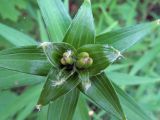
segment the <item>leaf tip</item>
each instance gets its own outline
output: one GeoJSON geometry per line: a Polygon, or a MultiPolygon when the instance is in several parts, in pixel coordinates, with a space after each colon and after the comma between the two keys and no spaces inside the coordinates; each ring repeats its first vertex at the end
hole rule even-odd
{"type": "Polygon", "coordinates": [[[39,47],[45,48],[47,46],[51,44],[51,42],[43,42],[41,43],[40,43],[39,47]]]}
{"type": "Polygon", "coordinates": [[[89,116],[93,116],[94,115],[94,111],[92,110],[91,110],[88,112],[89,116]]]}
{"type": "Polygon", "coordinates": [[[91,0],[85,0],[86,2],[91,3],[91,0]]]}
{"type": "Polygon", "coordinates": [[[156,19],[156,24],[159,25],[160,25],[160,19],[158,19],[157,21],[156,19]]]}
{"type": "Polygon", "coordinates": [[[43,105],[39,104],[37,106],[36,104],[36,109],[37,109],[39,113],[41,109],[41,106],[43,105]]]}

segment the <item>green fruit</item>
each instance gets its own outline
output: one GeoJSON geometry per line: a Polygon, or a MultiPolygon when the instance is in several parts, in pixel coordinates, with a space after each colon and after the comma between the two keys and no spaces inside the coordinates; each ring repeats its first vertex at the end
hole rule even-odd
{"type": "Polygon", "coordinates": [[[78,61],[77,59],[76,66],[80,69],[84,68],[84,66],[85,64],[83,59],[79,59],[78,61]]]}
{"type": "Polygon", "coordinates": [[[67,57],[66,59],[65,57],[66,64],[72,65],[74,62],[73,58],[71,57],[67,57]]]}
{"type": "Polygon", "coordinates": [[[90,58],[89,59],[88,65],[91,66],[93,64],[93,60],[94,59],[90,58]]]}
{"type": "Polygon", "coordinates": [[[66,62],[64,58],[61,59],[61,64],[64,65],[66,65],[66,62]]]}
{"type": "Polygon", "coordinates": [[[89,68],[93,63],[93,59],[88,57],[89,58],[82,58],[78,60],[77,59],[76,66],[80,69],[85,68],[89,68]]]}
{"type": "Polygon", "coordinates": [[[63,53],[63,57],[69,57],[73,56],[73,52],[71,50],[67,50],[69,51],[63,53]]]}
{"type": "Polygon", "coordinates": [[[86,52],[80,52],[82,53],[78,54],[77,58],[79,59],[89,57],[89,54],[86,52]]]}

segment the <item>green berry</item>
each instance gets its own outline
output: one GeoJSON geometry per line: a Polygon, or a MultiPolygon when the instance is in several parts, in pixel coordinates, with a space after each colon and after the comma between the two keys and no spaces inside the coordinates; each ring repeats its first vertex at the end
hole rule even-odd
{"type": "Polygon", "coordinates": [[[65,58],[66,63],[70,65],[71,65],[75,62],[74,61],[72,57],[69,57],[65,58]]]}
{"type": "Polygon", "coordinates": [[[67,50],[69,51],[63,53],[63,57],[61,59],[61,64],[66,65],[72,65],[74,63],[73,52],[71,50],[67,50]]]}
{"type": "Polygon", "coordinates": [[[66,62],[64,58],[61,58],[61,63],[62,65],[66,65],[66,62]]]}
{"type": "Polygon", "coordinates": [[[89,58],[88,64],[90,67],[93,63],[93,59],[91,58],[89,58]]]}
{"type": "Polygon", "coordinates": [[[63,53],[63,57],[69,57],[73,56],[73,52],[71,50],[67,50],[69,51],[63,53]]]}
{"type": "Polygon", "coordinates": [[[84,63],[83,59],[79,59],[78,61],[77,59],[76,66],[80,69],[82,69],[84,67],[84,63]]]}
{"type": "Polygon", "coordinates": [[[89,57],[89,54],[86,52],[80,52],[82,53],[78,54],[77,58],[80,59],[80,58],[84,58],[89,57]]]}
{"type": "Polygon", "coordinates": [[[76,66],[80,69],[85,68],[89,68],[93,63],[93,59],[88,57],[86,58],[82,58],[78,60],[77,59],[76,66]]]}

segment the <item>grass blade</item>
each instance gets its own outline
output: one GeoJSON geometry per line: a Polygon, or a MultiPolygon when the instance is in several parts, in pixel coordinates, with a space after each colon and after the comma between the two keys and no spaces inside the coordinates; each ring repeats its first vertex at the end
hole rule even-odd
{"type": "Polygon", "coordinates": [[[77,89],[73,89],[72,91],[61,97],[52,103],[50,103],[48,113],[48,120],[72,120],[72,118],[74,114],[76,107],[79,95],[79,90],[77,89]]]}
{"type": "Polygon", "coordinates": [[[108,44],[112,46],[120,51],[124,51],[133,45],[140,40],[149,33],[157,26],[158,26],[155,21],[154,22],[142,24],[137,25],[129,27],[123,28],[119,30],[114,31],[105,33],[102,34],[97,36],[96,39],[96,43],[101,44],[108,44]]]}
{"type": "Polygon", "coordinates": [[[71,20],[70,16],[69,16],[67,11],[61,0],[38,0],[38,2],[41,12],[43,18],[47,28],[50,38],[51,41],[56,42],[62,41],[65,34],[70,24],[71,20]]]}
{"type": "Polygon", "coordinates": [[[92,13],[90,0],[85,0],[78,12],[74,19],[73,20],[65,36],[64,41],[65,42],[72,44],[75,48],[78,48],[83,45],[88,44],[94,44],[95,42],[95,33],[94,22],[92,13]]]}
{"type": "Polygon", "coordinates": [[[14,29],[0,23],[0,36],[4,37],[4,38],[14,45],[17,46],[32,45],[36,45],[37,43],[35,40],[28,36],[14,29]]]}

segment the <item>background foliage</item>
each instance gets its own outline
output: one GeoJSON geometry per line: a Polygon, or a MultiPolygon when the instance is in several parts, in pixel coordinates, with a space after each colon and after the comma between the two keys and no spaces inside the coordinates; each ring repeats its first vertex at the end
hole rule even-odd
{"type": "MultiPolygon", "coordinates": [[[[135,99],[144,110],[152,112],[152,116],[156,119],[160,119],[160,66],[160,33],[158,28],[152,34],[144,38],[145,39],[133,47],[123,54],[126,58],[122,59],[117,63],[114,64],[106,70],[107,75],[111,78],[117,83],[128,93],[135,98],[135,99]]],[[[122,27],[153,20],[160,18],[160,4],[159,0],[97,0],[93,0],[92,5],[96,26],[96,30],[97,34],[104,32],[118,29],[122,27]]],[[[29,35],[37,40],[46,40],[48,39],[46,35],[43,30],[44,30],[42,19],[40,15],[37,3],[35,0],[0,0],[0,23],[2,23],[15,28],[20,31],[29,35]]],[[[14,115],[15,120],[21,120],[25,119],[29,120],[38,119],[43,119],[45,112],[45,108],[41,111],[42,113],[44,109],[44,115],[37,117],[37,113],[32,106],[35,104],[36,100],[32,102],[32,99],[37,99],[39,94],[40,93],[35,91],[37,96],[31,95],[32,89],[37,90],[42,87],[39,85],[27,90],[29,86],[21,87],[17,87],[10,90],[6,90],[0,91],[0,116],[5,115],[3,114],[14,115]],[[27,101],[28,103],[27,107],[22,103],[26,103],[27,101]]],[[[89,112],[94,111],[94,114],[89,117],[95,120],[106,120],[109,116],[107,113],[93,105],[92,103],[88,103],[88,108],[89,112]]],[[[74,0],[69,1],[70,6],[68,9],[73,17],[82,2],[82,1],[74,0]]],[[[4,49],[13,46],[13,43],[8,42],[0,35],[0,49],[4,49]]],[[[0,75],[0,88],[3,83],[2,81],[3,79],[2,75],[0,75]]],[[[29,77],[25,77],[23,82],[29,81],[29,77]]],[[[65,0],[66,8],[69,0],[65,0]]],[[[18,79],[17,81],[12,84],[18,84],[18,79]]],[[[7,84],[5,89],[11,85],[7,84]]],[[[83,108],[83,103],[80,103],[82,108],[83,108]]],[[[35,78],[38,80],[44,78],[35,78]]],[[[0,71],[4,71],[1,68],[0,71]]],[[[14,76],[18,78],[20,76],[14,76]]],[[[6,119],[4,117],[0,119],[6,119]]]]}

